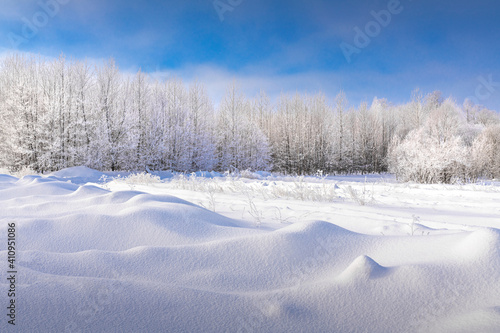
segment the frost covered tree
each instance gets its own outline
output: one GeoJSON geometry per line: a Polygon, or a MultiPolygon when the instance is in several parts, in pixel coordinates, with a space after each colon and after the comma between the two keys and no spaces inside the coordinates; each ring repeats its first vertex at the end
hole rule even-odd
{"type": "Polygon", "coordinates": [[[204,88],[199,82],[195,81],[189,86],[188,101],[188,117],[192,130],[189,137],[189,141],[187,149],[189,153],[188,160],[190,164],[189,170],[213,170],[216,166],[216,138],[214,134],[214,126],[213,121],[215,114],[212,104],[204,88]]]}
{"type": "Polygon", "coordinates": [[[127,154],[127,150],[131,149],[127,137],[129,131],[133,130],[133,126],[129,121],[129,110],[120,102],[120,98],[125,95],[121,92],[124,87],[128,88],[128,85],[124,85],[119,71],[114,62],[111,60],[105,64],[96,68],[96,95],[95,106],[92,114],[91,123],[94,128],[93,135],[90,145],[90,155],[89,164],[93,167],[100,169],[118,170],[126,168],[125,164],[128,164],[128,159],[124,158],[127,154]]]}
{"type": "Polygon", "coordinates": [[[376,172],[380,172],[387,171],[387,162],[386,158],[391,141],[395,133],[396,125],[394,119],[393,109],[389,104],[387,100],[375,98],[374,99],[370,108],[370,114],[372,115],[374,124],[372,133],[373,139],[373,151],[371,171],[376,172]]]}
{"type": "Polygon", "coordinates": [[[90,111],[92,108],[91,101],[92,93],[91,88],[93,84],[93,70],[86,60],[83,62],[73,62],[70,74],[70,80],[74,85],[74,101],[73,116],[70,125],[71,141],[69,150],[70,152],[70,158],[69,165],[83,165],[87,164],[87,156],[89,156],[90,142],[91,132],[93,129],[90,123],[91,116],[90,111]]]}
{"type": "Polygon", "coordinates": [[[421,183],[450,183],[457,180],[464,181],[468,180],[469,174],[468,157],[469,153],[467,148],[463,146],[460,137],[453,137],[446,141],[441,141],[436,137],[429,136],[424,127],[411,132],[402,142],[394,141],[390,152],[389,161],[390,172],[395,173],[399,181],[411,181],[421,183]]]}
{"type": "Polygon", "coordinates": [[[189,87],[177,78],[154,80],[146,73],[124,74],[112,60],[96,64],[59,57],[54,59],[23,55],[12,55],[0,59],[0,166],[15,170],[27,167],[44,172],[82,164],[101,170],[170,170],[182,171],[243,169],[268,170],[294,174],[313,174],[320,170],[327,173],[382,172],[390,168],[402,179],[445,182],[479,175],[494,177],[498,176],[497,134],[500,121],[498,113],[467,101],[460,107],[450,99],[444,100],[438,91],[425,95],[417,89],[406,104],[394,105],[383,99],[375,98],[371,104],[361,103],[358,108],[350,107],[344,93],[340,92],[331,105],[323,94],[282,94],[274,104],[263,90],[250,101],[232,84],[216,111],[202,84],[194,81],[189,87]],[[465,151],[470,155],[468,160],[461,159],[465,151]],[[448,152],[456,154],[455,160],[448,152]]]}
{"type": "Polygon", "coordinates": [[[54,132],[50,131],[54,124],[52,115],[48,113],[47,103],[53,92],[45,91],[42,79],[46,65],[40,58],[15,55],[4,60],[1,71],[0,134],[0,159],[3,165],[15,170],[28,167],[38,171],[48,170],[51,163],[56,162],[49,160],[56,152],[51,156],[46,156],[45,151],[52,148],[54,132]]]}
{"type": "Polygon", "coordinates": [[[251,105],[238,90],[234,82],[227,90],[226,94],[219,107],[217,118],[217,142],[218,166],[220,170],[240,169],[266,170],[270,168],[270,153],[269,144],[267,139],[257,124],[252,122],[248,116],[251,105]]]}
{"type": "Polygon", "coordinates": [[[500,178],[500,124],[488,126],[476,139],[473,144],[472,153],[472,159],[474,163],[475,170],[478,175],[484,176],[490,178],[500,178]]]}
{"type": "Polygon", "coordinates": [[[180,79],[171,79],[166,84],[167,108],[166,110],[167,114],[166,128],[164,130],[164,148],[166,152],[166,161],[170,168],[176,170],[189,171],[191,166],[190,154],[188,150],[190,146],[190,141],[189,136],[193,129],[191,120],[188,116],[188,94],[180,79]]]}
{"type": "Polygon", "coordinates": [[[469,157],[470,151],[458,134],[459,125],[462,119],[459,109],[454,102],[448,99],[430,114],[425,124],[421,127],[412,131],[401,141],[394,139],[389,157],[390,170],[402,181],[411,181],[425,183],[450,183],[457,180],[464,181],[473,176],[470,171],[472,166],[469,157]]]}

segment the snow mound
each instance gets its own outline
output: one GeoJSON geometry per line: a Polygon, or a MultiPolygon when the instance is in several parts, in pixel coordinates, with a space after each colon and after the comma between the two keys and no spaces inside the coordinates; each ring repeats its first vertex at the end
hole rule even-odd
{"type": "MultiPolygon", "coordinates": [[[[196,205],[193,200],[183,200],[156,186],[152,194],[138,191],[112,191],[92,185],[77,185],[72,180],[82,178],[79,172],[90,178],[100,176],[89,169],[75,169],[53,176],[0,177],[0,234],[7,235],[7,223],[16,222],[17,249],[19,331],[34,332],[84,331],[89,332],[149,332],[176,331],[191,332],[252,331],[279,332],[302,331],[320,332],[371,331],[375,332],[456,331],[494,331],[500,327],[499,318],[500,280],[499,229],[474,227],[475,231],[445,230],[434,235],[410,236],[406,230],[397,236],[371,235],[354,232],[326,221],[297,219],[294,224],[281,224],[277,227],[259,228],[248,222],[229,218],[196,205]]],[[[0,256],[7,257],[7,242],[0,242],[0,256]]],[[[346,225],[344,215],[337,215],[338,224],[346,225]]],[[[7,289],[7,280],[0,282],[0,288],[7,289]]],[[[373,230],[373,225],[366,223],[366,230],[373,230]]],[[[386,224],[391,228],[394,223],[390,220],[386,224]]]]}
{"type": "Polygon", "coordinates": [[[10,183],[14,182],[18,180],[19,179],[13,176],[4,174],[0,174],[0,183],[10,183]]]}
{"type": "Polygon", "coordinates": [[[51,173],[52,176],[62,178],[100,178],[104,173],[98,171],[84,166],[79,166],[75,167],[72,167],[64,169],[51,173]]]}
{"type": "Polygon", "coordinates": [[[457,244],[456,248],[457,254],[464,258],[472,260],[477,260],[483,258],[490,260],[500,261],[500,230],[489,228],[483,228],[469,234],[464,240],[457,244]]]}
{"type": "Polygon", "coordinates": [[[106,174],[102,172],[83,166],[79,166],[77,167],[72,167],[64,169],[49,174],[46,176],[61,180],[69,180],[74,183],[79,184],[84,184],[90,182],[97,183],[104,176],[106,176],[106,174]]]}
{"type": "Polygon", "coordinates": [[[11,184],[18,181],[18,178],[8,175],[0,174],[0,190],[1,190],[10,186],[10,184],[11,184]]]}
{"type": "Polygon", "coordinates": [[[339,275],[338,279],[344,282],[348,282],[361,280],[362,281],[366,281],[370,279],[374,279],[384,277],[388,273],[389,269],[380,265],[370,257],[365,255],[361,255],[354,260],[345,270],[342,274],[339,275]]]}
{"type": "MultiPolygon", "coordinates": [[[[14,183],[9,183],[10,186],[5,186],[0,189],[0,199],[6,200],[7,199],[11,199],[30,198],[39,197],[43,202],[48,200],[43,197],[56,195],[57,196],[71,193],[79,188],[74,184],[63,182],[55,182],[51,179],[43,178],[39,176],[25,176],[14,183]],[[12,186],[14,184],[17,186],[12,186]]],[[[31,200],[27,200],[27,204],[32,202],[31,200]]]]}

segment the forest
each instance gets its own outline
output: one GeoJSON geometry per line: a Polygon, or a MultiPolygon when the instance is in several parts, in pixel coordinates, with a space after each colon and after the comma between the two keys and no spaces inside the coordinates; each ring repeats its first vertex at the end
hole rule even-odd
{"type": "Polygon", "coordinates": [[[133,170],[137,171],[170,170],[181,172],[243,170],[271,171],[286,174],[336,174],[392,172],[399,180],[427,183],[445,183],[474,181],[481,177],[491,178],[500,177],[500,117],[498,113],[467,100],[461,105],[437,91],[425,94],[418,90],[412,91],[409,103],[396,105],[384,99],[373,98],[373,102],[352,106],[342,91],[331,101],[322,92],[312,95],[283,93],[273,103],[264,91],[251,98],[244,96],[235,82],[228,87],[225,96],[216,105],[209,97],[202,82],[184,84],[180,78],[156,79],[141,71],[134,74],[122,72],[112,59],[99,64],[92,64],[88,61],[68,60],[62,55],[57,59],[15,54],[0,59],[0,166],[13,171],[28,168],[40,173],[81,165],[103,171],[133,170]]]}

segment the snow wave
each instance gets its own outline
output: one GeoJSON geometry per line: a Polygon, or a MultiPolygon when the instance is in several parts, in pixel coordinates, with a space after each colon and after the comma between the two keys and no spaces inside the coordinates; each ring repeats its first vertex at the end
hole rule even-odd
{"type": "MultiPolygon", "coordinates": [[[[423,237],[366,236],[323,221],[302,221],[274,230],[258,229],[169,195],[152,195],[137,191],[113,192],[89,185],[79,186],[56,177],[68,176],[67,172],[47,177],[29,176],[19,179],[0,175],[1,234],[6,234],[7,222],[16,222],[18,239],[19,311],[18,327],[24,332],[59,331],[119,332],[186,331],[220,332],[225,331],[265,331],[274,332],[297,331],[323,332],[328,331],[366,331],[381,332],[438,330],[451,331],[460,327],[472,330],[492,331],[499,328],[500,282],[499,230],[491,229],[423,237]]],[[[80,169],[71,171],[70,177],[96,177],[95,173],[80,169]]],[[[1,256],[6,256],[6,242],[0,244],[1,256]]]]}

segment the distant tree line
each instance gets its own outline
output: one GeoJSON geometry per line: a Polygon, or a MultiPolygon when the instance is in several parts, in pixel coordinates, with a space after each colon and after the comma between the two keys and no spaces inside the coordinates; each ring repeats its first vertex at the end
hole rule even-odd
{"type": "Polygon", "coordinates": [[[473,180],[480,176],[500,177],[500,119],[499,114],[467,101],[461,107],[450,99],[443,100],[439,91],[423,96],[417,89],[408,104],[394,105],[383,99],[374,99],[370,105],[362,103],[357,107],[350,106],[344,93],[340,92],[331,103],[324,95],[281,94],[274,106],[264,91],[252,99],[245,97],[233,83],[215,109],[202,83],[195,82],[187,86],[180,79],[156,80],[140,71],[133,75],[120,72],[113,60],[95,66],[85,61],[67,60],[63,55],[55,61],[33,56],[13,55],[0,60],[0,165],[15,171],[26,167],[42,172],[82,165],[101,170],[172,170],[186,172],[205,170],[223,171],[233,169],[268,170],[291,174],[334,173],[366,173],[392,171],[403,181],[434,182],[451,182],[457,180],[473,180]]]}

